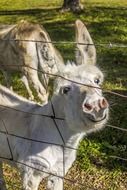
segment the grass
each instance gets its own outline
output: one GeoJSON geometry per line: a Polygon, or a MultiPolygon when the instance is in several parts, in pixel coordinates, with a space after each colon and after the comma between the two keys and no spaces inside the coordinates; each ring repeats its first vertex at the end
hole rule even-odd
{"type": "MultiPolygon", "coordinates": [[[[127,44],[127,27],[126,23],[127,13],[127,1],[123,0],[97,0],[81,1],[84,5],[84,11],[80,14],[74,14],[69,12],[63,13],[59,13],[59,8],[62,4],[62,1],[54,0],[55,1],[47,0],[48,1],[40,0],[25,0],[27,1],[19,0],[3,0],[0,3],[0,23],[9,24],[15,23],[22,19],[27,19],[44,25],[50,35],[52,40],[59,41],[74,41],[74,21],[78,18],[85,22],[90,32],[95,44],[104,43],[114,43],[127,44]]],[[[127,161],[125,161],[113,158],[112,156],[119,156],[127,159],[127,133],[114,129],[106,127],[103,131],[87,136],[81,143],[79,148],[77,160],[68,175],[69,178],[75,179],[84,184],[86,190],[127,190],[127,161]]],[[[100,46],[97,46],[98,64],[105,74],[105,82],[104,86],[119,93],[127,94],[127,48],[112,48],[100,46]]],[[[125,99],[105,93],[110,103],[110,117],[109,124],[125,128],[127,128],[127,101],[125,99]]],[[[74,60],[74,46],[68,43],[67,45],[57,45],[65,60],[70,59],[74,60]]],[[[8,190],[14,190],[13,184],[19,184],[18,177],[12,182],[11,177],[19,174],[6,166],[5,169],[5,177],[8,183],[8,190]]],[[[12,76],[14,88],[21,95],[27,96],[24,88],[18,80],[18,75],[12,76]]],[[[85,189],[67,183],[64,189],[73,190],[85,189]]],[[[1,76],[1,82],[3,80],[1,76]]],[[[43,189],[42,185],[40,189],[43,189]]]]}

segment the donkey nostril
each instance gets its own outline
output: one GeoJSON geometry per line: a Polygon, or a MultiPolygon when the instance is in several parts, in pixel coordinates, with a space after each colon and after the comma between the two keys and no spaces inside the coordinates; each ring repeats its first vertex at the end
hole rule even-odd
{"type": "Polygon", "coordinates": [[[84,106],[88,111],[92,110],[92,106],[90,104],[86,103],[85,102],[84,106]]]}
{"type": "Polygon", "coordinates": [[[108,103],[106,99],[104,98],[100,100],[99,103],[100,108],[107,108],[108,107],[108,103]]]}

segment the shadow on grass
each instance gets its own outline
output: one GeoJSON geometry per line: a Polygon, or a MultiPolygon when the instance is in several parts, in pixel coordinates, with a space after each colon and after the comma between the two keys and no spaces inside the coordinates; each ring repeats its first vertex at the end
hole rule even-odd
{"type": "Polygon", "coordinates": [[[14,23],[14,16],[15,18],[15,22],[21,18],[25,16],[28,16],[30,20],[33,20],[40,23],[40,24],[44,24],[51,35],[52,38],[58,40],[74,40],[74,28],[72,28],[75,20],[79,18],[85,22],[86,24],[91,25],[89,29],[95,42],[98,41],[98,42],[110,40],[112,37],[112,41],[117,41],[121,42],[122,39],[119,39],[119,35],[126,35],[126,31],[123,28],[125,24],[126,27],[126,21],[127,13],[126,9],[122,8],[114,7],[116,8],[98,7],[94,6],[96,7],[86,7],[86,8],[83,13],[79,14],[74,14],[70,12],[65,13],[61,13],[59,8],[49,9],[42,9],[44,8],[21,10],[1,10],[0,13],[1,17],[2,15],[7,17],[11,16],[13,17],[12,19],[14,23]],[[73,32],[70,31],[73,30],[73,32]],[[19,17],[16,16],[18,15],[19,17]]]}
{"type": "Polygon", "coordinates": [[[33,14],[36,15],[37,14],[51,12],[49,13],[53,12],[52,13],[55,11],[59,11],[61,9],[57,8],[45,9],[40,8],[42,9],[37,8],[39,9],[29,9],[15,10],[0,10],[0,15],[29,15],[33,14]]]}
{"type": "MultiPolygon", "coordinates": [[[[95,43],[109,42],[120,43],[127,43],[126,32],[126,28],[127,8],[122,8],[114,7],[116,8],[98,7],[87,7],[84,12],[79,15],[71,13],[60,13],[58,9],[39,9],[17,10],[0,11],[1,16],[11,17],[9,21],[11,23],[23,18],[24,20],[24,16],[28,16],[27,19],[32,20],[44,25],[44,26],[50,35],[52,40],[59,41],[74,41],[74,21],[78,18],[85,22],[88,28],[95,43]]],[[[81,145],[84,153],[88,152],[88,156],[91,162],[99,167],[105,167],[110,170],[112,170],[115,168],[119,168],[127,171],[127,162],[111,158],[110,155],[121,156],[119,157],[127,158],[127,133],[122,131],[106,127],[103,131],[93,134],[88,137],[88,142],[90,141],[93,143],[99,144],[98,148],[99,148],[98,156],[91,151],[94,150],[89,148],[90,145],[86,146],[84,142],[81,145]]],[[[106,81],[112,84],[116,84],[121,85],[127,89],[127,49],[117,48],[102,48],[101,46],[97,48],[98,62],[102,70],[106,71],[106,81]]],[[[110,109],[110,119],[109,124],[111,124],[120,127],[127,128],[127,100],[119,97],[113,96],[108,95],[108,99],[114,104],[110,109]]],[[[74,48],[71,44],[65,45],[61,44],[57,46],[65,59],[74,59],[74,48]]],[[[80,154],[80,162],[84,164],[81,156],[85,154],[80,154]]],[[[118,90],[118,93],[126,93],[126,91],[118,90]]]]}
{"type": "MultiPolygon", "coordinates": [[[[127,160],[117,159],[120,157],[124,159],[127,159],[127,132],[117,129],[111,128],[107,126],[106,128],[101,131],[90,135],[85,139],[82,142],[80,147],[78,156],[79,164],[83,169],[87,169],[87,166],[85,166],[85,161],[83,164],[83,157],[84,155],[89,159],[86,159],[90,161],[86,161],[98,168],[105,168],[109,170],[110,171],[118,170],[119,169],[122,171],[127,171],[127,160]]],[[[109,100],[109,103],[111,103],[110,110],[110,119],[108,123],[110,125],[116,126],[120,128],[123,128],[127,130],[127,99],[112,95],[113,96],[107,95],[109,100]]],[[[116,90],[115,92],[120,94],[127,95],[127,90],[116,90]]]]}

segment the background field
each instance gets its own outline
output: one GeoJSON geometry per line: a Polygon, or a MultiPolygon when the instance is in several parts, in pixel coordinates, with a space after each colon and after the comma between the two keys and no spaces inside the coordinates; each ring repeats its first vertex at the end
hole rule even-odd
{"type": "MultiPolygon", "coordinates": [[[[59,10],[62,4],[62,0],[55,0],[53,1],[49,0],[43,1],[45,0],[0,0],[0,24],[12,24],[17,23],[20,19],[25,19],[43,24],[50,35],[52,40],[59,41],[74,41],[74,23],[77,18],[80,18],[86,25],[95,43],[95,44],[104,43],[111,43],[124,44],[127,46],[127,0],[85,0],[81,2],[84,4],[84,11],[80,14],[75,14],[68,12],[62,14],[59,10]]],[[[84,184],[84,188],[69,184],[66,184],[65,189],[72,190],[127,190],[127,161],[111,157],[113,156],[122,157],[127,159],[127,132],[122,132],[122,131],[106,127],[103,131],[87,136],[81,143],[79,148],[77,160],[68,175],[69,178],[75,179],[84,184]]],[[[114,47],[105,46],[97,46],[98,66],[105,72],[105,82],[104,86],[119,93],[127,94],[127,48],[114,47]]],[[[110,103],[110,117],[109,124],[127,129],[127,100],[107,93],[106,96],[110,103]]],[[[12,171],[9,166],[5,166],[5,177],[8,184],[8,190],[16,190],[20,189],[20,180],[16,171],[12,171]]],[[[74,60],[74,46],[69,43],[65,45],[61,44],[57,45],[57,46],[65,60],[65,61],[69,59],[74,60]]],[[[19,80],[18,74],[12,76],[14,91],[27,97],[28,96],[23,85],[19,80]]],[[[4,83],[2,75],[0,75],[0,80],[3,85],[4,83]]],[[[43,189],[42,185],[40,189],[43,189]]]]}

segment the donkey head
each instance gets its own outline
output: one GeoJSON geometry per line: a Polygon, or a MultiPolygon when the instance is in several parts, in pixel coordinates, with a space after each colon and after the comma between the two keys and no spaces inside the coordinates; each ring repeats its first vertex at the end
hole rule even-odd
{"type": "Polygon", "coordinates": [[[106,122],[108,118],[108,114],[109,106],[107,100],[103,97],[101,88],[100,87],[103,81],[103,75],[102,73],[96,66],[92,65],[77,65],[79,66],[69,64],[65,66],[65,68],[61,74],[64,77],[55,79],[55,86],[54,91],[57,96],[59,96],[60,100],[59,105],[63,111],[63,115],[64,115],[68,124],[68,125],[72,130],[80,132],[88,132],[86,133],[102,128],[106,122]]]}
{"type": "Polygon", "coordinates": [[[100,87],[103,81],[103,74],[97,66],[95,66],[96,58],[96,50],[91,38],[85,26],[79,19],[76,23],[76,41],[83,45],[77,44],[78,51],[77,52],[77,64],[68,64],[61,69],[62,70],[61,75],[70,80],[66,80],[63,78],[56,79],[55,84],[55,93],[58,94],[62,98],[64,114],[68,124],[72,130],[90,132],[102,128],[106,122],[108,118],[108,114],[109,106],[107,100],[103,97],[101,88],[100,87]]]}

